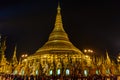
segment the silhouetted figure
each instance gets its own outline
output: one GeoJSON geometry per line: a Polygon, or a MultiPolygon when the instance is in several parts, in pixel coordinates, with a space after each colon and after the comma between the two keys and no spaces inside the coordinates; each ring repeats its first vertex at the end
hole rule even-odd
{"type": "Polygon", "coordinates": [[[34,80],[34,76],[32,74],[30,77],[30,80],[34,80]]]}

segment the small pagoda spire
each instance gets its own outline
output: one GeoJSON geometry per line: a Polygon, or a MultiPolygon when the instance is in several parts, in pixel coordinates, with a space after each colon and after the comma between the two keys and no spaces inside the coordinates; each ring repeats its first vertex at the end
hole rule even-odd
{"type": "Polygon", "coordinates": [[[2,52],[1,57],[1,62],[7,61],[6,60],[5,56],[6,44],[6,36],[2,42],[2,38],[1,41],[1,54],[2,52]]]}
{"type": "Polygon", "coordinates": [[[18,61],[16,55],[17,46],[15,46],[14,52],[12,60],[13,61],[13,65],[18,63],[18,61]]]}
{"type": "MultiPolygon", "coordinates": [[[[1,38],[2,35],[0,33],[0,56],[2,54],[2,47],[1,49],[2,45],[2,36],[1,38]]],[[[2,57],[0,57],[0,58],[1,58],[2,57]]]]}
{"type": "Polygon", "coordinates": [[[106,49],[106,63],[107,65],[111,65],[111,61],[107,51],[106,49]]]}
{"type": "Polygon", "coordinates": [[[2,38],[0,33],[0,47],[1,47],[1,43],[2,39],[1,38],[2,38]]]}
{"type": "Polygon", "coordinates": [[[5,67],[6,63],[8,63],[5,57],[6,44],[6,36],[3,41],[2,43],[2,41],[1,39],[2,44],[1,42],[1,54],[2,52],[1,57],[1,65],[4,65],[5,67]]]}
{"type": "Polygon", "coordinates": [[[3,55],[6,49],[6,36],[1,44],[1,49],[3,55]]]}

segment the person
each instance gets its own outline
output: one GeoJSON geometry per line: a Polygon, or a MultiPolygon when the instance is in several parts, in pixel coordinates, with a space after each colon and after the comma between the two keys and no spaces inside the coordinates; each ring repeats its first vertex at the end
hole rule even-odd
{"type": "Polygon", "coordinates": [[[42,76],[39,75],[37,80],[42,80],[42,76]]]}
{"type": "Polygon", "coordinates": [[[98,80],[99,78],[100,77],[96,74],[94,74],[92,79],[94,80],[98,80]]]}
{"type": "Polygon", "coordinates": [[[13,80],[17,80],[17,76],[15,75],[13,79],[13,80]]]}
{"type": "Polygon", "coordinates": [[[30,80],[34,80],[34,76],[32,74],[30,77],[30,80]]]}

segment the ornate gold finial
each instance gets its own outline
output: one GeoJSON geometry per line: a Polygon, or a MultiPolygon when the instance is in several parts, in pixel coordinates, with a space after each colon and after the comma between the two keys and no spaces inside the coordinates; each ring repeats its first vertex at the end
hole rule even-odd
{"type": "Polygon", "coordinates": [[[60,7],[60,3],[58,2],[57,12],[60,13],[61,8],[60,7]]]}

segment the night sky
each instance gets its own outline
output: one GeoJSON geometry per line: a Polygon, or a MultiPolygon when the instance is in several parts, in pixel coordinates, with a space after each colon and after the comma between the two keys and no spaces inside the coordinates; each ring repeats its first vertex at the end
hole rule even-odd
{"type": "MultiPolygon", "coordinates": [[[[78,48],[82,51],[83,49],[88,48],[89,48],[94,50],[96,54],[105,54],[105,50],[107,49],[107,50],[110,55],[110,57],[115,58],[120,51],[120,7],[118,2],[113,2],[112,0],[108,1],[102,0],[93,0],[95,1],[87,0],[82,0],[78,1],[74,0],[61,0],[60,3],[61,7],[61,11],[63,22],[63,26],[69,37],[71,42],[78,48]]],[[[17,43],[17,55],[19,58],[21,54],[25,53],[32,54],[45,43],[48,39],[49,35],[51,32],[54,26],[56,14],[56,10],[58,1],[56,0],[31,0],[27,1],[23,0],[3,0],[0,4],[0,32],[3,36],[7,36],[7,45],[6,56],[9,60],[12,56],[14,47],[17,43]]]]}

